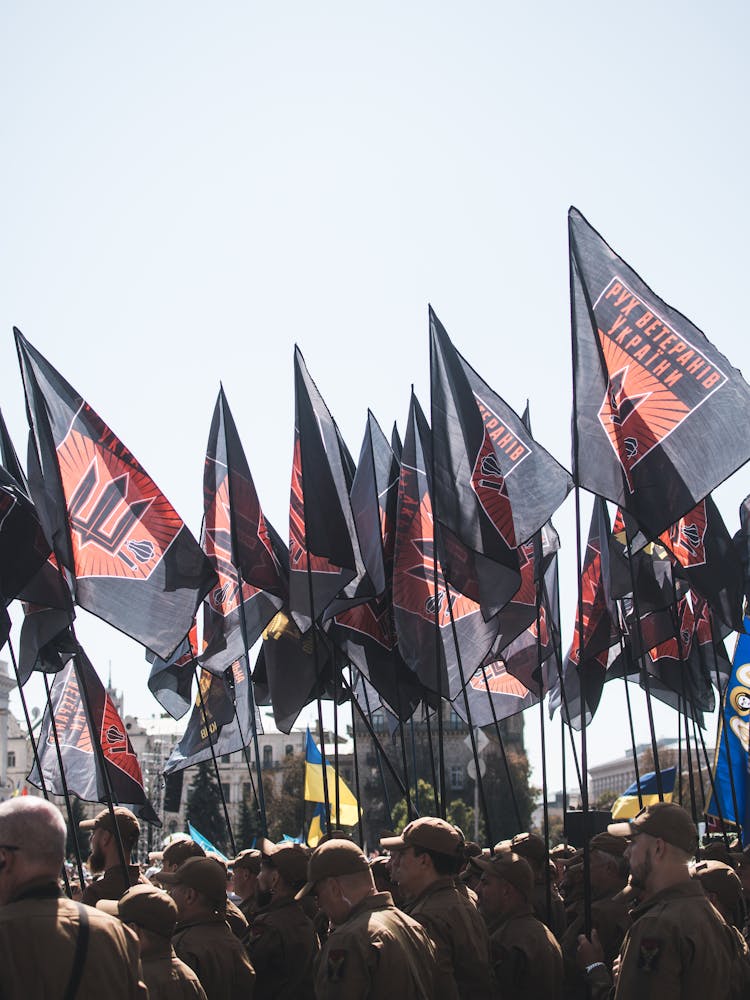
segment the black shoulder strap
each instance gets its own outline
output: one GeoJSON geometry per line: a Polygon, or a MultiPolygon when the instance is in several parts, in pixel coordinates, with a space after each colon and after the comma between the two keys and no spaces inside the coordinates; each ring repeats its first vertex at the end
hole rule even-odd
{"type": "Polygon", "coordinates": [[[64,996],[64,1000],[75,1000],[82,976],[88,948],[89,934],[89,919],[87,913],[88,907],[78,901],[77,905],[79,913],[79,926],[73,964],[68,984],[64,996]]]}

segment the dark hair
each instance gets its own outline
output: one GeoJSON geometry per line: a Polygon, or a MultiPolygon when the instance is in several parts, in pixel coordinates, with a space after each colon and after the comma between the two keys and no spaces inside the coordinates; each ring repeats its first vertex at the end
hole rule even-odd
{"type": "Polygon", "coordinates": [[[454,855],[448,855],[416,846],[412,846],[415,856],[420,856],[425,854],[429,856],[437,874],[441,876],[456,875],[460,872],[464,865],[465,861],[463,851],[454,855]]]}

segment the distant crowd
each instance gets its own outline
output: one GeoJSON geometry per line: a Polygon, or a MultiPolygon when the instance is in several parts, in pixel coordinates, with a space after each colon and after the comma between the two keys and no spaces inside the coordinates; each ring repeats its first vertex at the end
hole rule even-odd
{"type": "Polygon", "coordinates": [[[19,797],[0,804],[0,1000],[117,1000],[127,998],[222,1000],[457,1000],[580,1000],[606,998],[681,1000],[750,997],[750,953],[747,946],[750,854],[722,838],[699,846],[696,827],[687,812],[673,802],[650,805],[628,822],[612,824],[581,848],[560,844],[548,852],[543,839],[528,832],[483,850],[445,820],[424,816],[380,840],[380,854],[370,858],[342,832],[332,831],[313,852],[300,844],[263,841],[226,863],[187,838],[174,840],[143,869],[130,861],[141,834],[138,819],[125,807],[108,808],[79,826],[91,836],[85,885],[62,879],[66,828],[60,809],[41,798],[19,797]]]}

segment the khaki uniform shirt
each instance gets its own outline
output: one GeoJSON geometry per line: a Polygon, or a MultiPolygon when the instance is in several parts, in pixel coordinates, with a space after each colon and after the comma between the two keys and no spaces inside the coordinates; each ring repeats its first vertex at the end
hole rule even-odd
{"type": "Polygon", "coordinates": [[[143,977],[147,987],[149,1000],[206,1000],[206,995],[195,972],[188,966],[177,958],[170,943],[162,953],[155,953],[142,956],[143,977]]]}
{"type": "Polygon", "coordinates": [[[390,892],[381,892],[367,897],[354,907],[346,921],[332,930],[320,954],[316,975],[315,992],[318,1000],[431,1000],[436,995],[433,981],[435,968],[435,950],[427,934],[420,925],[395,907],[390,892]]]}
{"type": "Polygon", "coordinates": [[[197,974],[208,1000],[251,1000],[254,992],[255,973],[243,946],[235,936],[222,916],[217,914],[212,917],[192,922],[177,924],[172,941],[176,955],[197,974]]]}
{"type": "Polygon", "coordinates": [[[249,927],[249,923],[245,915],[238,905],[227,899],[225,920],[236,937],[242,941],[245,937],[249,927]]]}
{"type": "MultiPolygon", "coordinates": [[[[624,938],[631,923],[629,911],[625,902],[604,895],[600,898],[592,900],[591,911],[592,927],[596,929],[604,952],[604,961],[609,969],[622,948],[624,938]]],[[[588,1000],[589,995],[585,977],[577,965],[576,959],[579,935],[584,933],[584,901],[577,899],[567,910],[568,926],[561,942],[564,966],[566,1000],[588,1000]]]]}
{"type": "Polygon", "coordinates": [[[546,884],[544,875],[541,880],[536,882],[533,889],[532,904],[534,915],[550,929],[558,941],[562,940],[566,927],[565,904],[555,884],[551,882],[550,889],[550,910],[548,919],[547,907],[546,884]]]}
{"type": "Polygon", "coordinates": [[[313,924],[293,897],[275,901],[257,912],[246,938],[246,947],[256,973],[255,1000],[311,1000],[314,996],[313,980],[315,960],[319,947],[313,924]]]}
{"type": "MultiPolygon", "coordinates": [[[[735,936],[706,897],[701,886],[694,881],[687,881],[661,891],[634,909],[632,915],[633,923],[625,938],[620,955],[620,971],[616,987],[611,994],[618,1000],[705,1000],[709,998],[731,998],[737,978],[738,949],[735,936]]],[[[593,997],[602,997],[610,994],[611,981],[605,969],[597,968],[588,977],[593,997]]]]}
{"type": "MultiPolygon", "coordinates": [[[[60,896],[57,884],[51,883],[30,885],[13,901],[0,908],[0,994],[4,1000],[58,1000],[63,997],[71,975],[80,919],[77,903],[60,896]]],[[[76,1000],[147,1000],[146,988],[142,980],[137,936],[119,920],[98,910],[88,909],[89,929],[88,947],[76,1000]]]]}
{"type": "Polygon", "coordinates": [[[524,904],[512,913],[507,914],[490,924],[490,957],[497,991],[496,996],[508,1000],[559,1000],[563,994],[563,965],[561,948],[549,928],[535,917],[530,904],[524,904]]]}
{"type": "Polygon", "coordinates": [[[81,901],[90,906],[95,907],[99,899],[118,900],[132,886],[142,883],[148,883],[149,880],[142,876],[139,865],[128,865],[128,880],[127,885],[122,868],[119,864],[105,870],[102,876],[96,879],[87,885],[82,894],[81,901]]]}
{"type": "Polygon", "coordinates": [[[466,1000],[486,1000],[492,995],[489,962],[489,944],[486,926],[477,909],[455,887],[452,877],[438,878],[403,909],[425,927],[437,949],[437,964],[436,997],[466,1000]]]}

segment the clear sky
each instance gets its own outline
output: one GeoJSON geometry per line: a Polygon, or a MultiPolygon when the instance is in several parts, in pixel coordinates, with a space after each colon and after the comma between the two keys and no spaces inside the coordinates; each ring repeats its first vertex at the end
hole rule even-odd
{"type": "MultiPolygon", "coordinates": [[[[200,525],[202,465],[219,380],[223,380],[266,514],[286,534],[293,428],[292,346],[297,342],[355,457],[369,405],[386,429],[395,419],[404,430],[410,383],[428,405],[427,302],[431,302],[459,349],[517,411],[530,399],[535,436],[566,466],[570,467],[570,354],[566,211],[574,203],[660,295],[691,318],[738,368],[747,368],[748,336],[742,289],[747,286],[748,6],[741,2],[582,2],[346,3],[168,2],[115,5],[72,1],[4,4],[0,16],[2,238],[0,242],[0,405],[20,450],[25,451],[25,415],[11,328],[15,323],[116,431],[197,533],[200,525]]],[[[80,611],[78,633],[101,675],[125,690],[127,711],[145,716],[159,710],[146,688],[141,648],[80,611]]],[[[591,731],[590,758],[597,763],[621,752],[628,743],[621,689],[608,691],[591,731]]],[[[575,603],[575,533],[571,497],[554,520],[560,532],[564,642],[570,641],[575,603]]],[[[717,499],[732,532],[750,480],[745,467],[718,492],[717,499]]],[[[538,712],[526,718],[531,760],[538,762],[538,712]]],[[[559,730],[555,723],[550,784],[559,785],[559,730]]],[[[676,717],[657,708],[659,733],[675,735],[676,717]]],[[[641,697],[636,691],[639,738],[647,733],[641,697]]]]}

